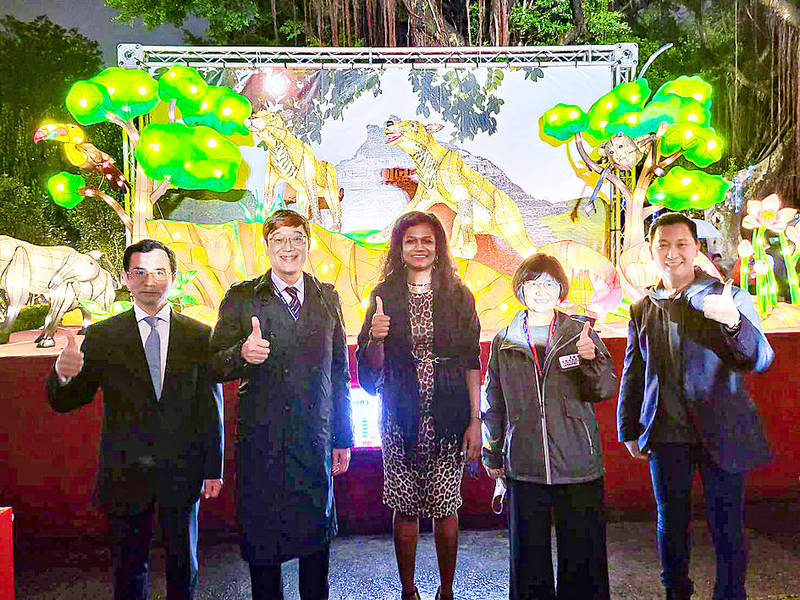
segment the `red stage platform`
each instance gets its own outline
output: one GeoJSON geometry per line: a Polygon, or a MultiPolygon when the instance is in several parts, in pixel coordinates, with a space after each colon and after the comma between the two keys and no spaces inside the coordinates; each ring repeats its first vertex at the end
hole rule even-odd
{"type": "MultiPolygon", "coordinates": [[[[54,361],[52,356],[0,357],[0,388],[3,400],[0,404],[0,505],[13,506],[17,535],[44,537],[102,534],[106,523],[91,503],[101,422],[101,405],[99,401],[63,416],[53,412],[47,403],[43,383],[54,361]]],[[[776,453],[773,464],[748,475],[747,501],[796,497],[800,491],[800,431],[800,401],[799,334],[777,333],[768,336],[778,356],[768,373],[749,377],[748,384],[776,453]]],[[[381,504],[382,478],[380,452],[375,450],[355,450],[349,472],[336,480],[336,501],[342,532],[374,533],[390,531],[390,514],[381,504]]],[[[603,443],[608,504],[613,516],[632,512],[653,511],[648,464],[631,459],[622,445],[616,442],[615,419],[616,402],[613,398],[596,406],[603,443]]],[[[226,385],[226,484],[220,498],[203,502],[200,523],[204,529],[235,531],[235,472],[234,449],[236,413],[235,386],[226,385]]],[[[482,471],[478,479],[464,478],[462,489],[465,503],[460,512],[462,523],[468,527],[503,526],[505,519],[491,514],[489,500],[493,485],[482,471]]],[[[619,370],[623,363],[625,339],[613,338],[605,340],[619,370]]],[[[484,364],[489,345],[483,344],[484,364]]]]}

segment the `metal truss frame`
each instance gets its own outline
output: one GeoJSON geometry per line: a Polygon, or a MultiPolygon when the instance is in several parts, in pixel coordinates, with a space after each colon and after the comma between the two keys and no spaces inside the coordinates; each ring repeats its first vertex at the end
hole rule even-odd
{"type": "Polygon", "coordinates": [[[217,47],[145,46],[138,44],[119,44],[118,49],[118,65],[127,68],[141,68],[151,72],[179,63],[203,70],[225,68],[253,68],[275,66],[290,68],[348,69],[353,68],[430,68],[509,67],[573,67],[593,65],[601,66],[606,65],[614,71],[613,84],[633,80],[638,62],[638,45],[631,43],[619,43],[614,45],[592,46],[546,46],[426,48],[330,48],[284,47],[217,47]]]}
{"type": "MultiPolygon", "coordinates": [[[[131,43],[118,44],[118,65],[127,68],[140,68],[153,74],[160,69],[177,64],[185,64],[205,73],[227,69],[242,69],[255,70],[266,67],[318,69],[391,68],[447,69],[488,67],[497,68],[574,68],[586,66],[606,66],[611,72],[611,86],[635,79],[638,62],[638,46],[633,43],[620,43],[612,45],[580,46],[448,47],[383,48],[241,47],[148,46],[131,43]]],[[[615,263],[619,251],[620,217],[621,208],[612,187],[611,191],[610,254],[615,263]]],[[[124,162],[132,174],[135,169],[135,161],[125,137],[123,141],[124,162]]],[[[126,209],[129,200],[126,194],[126,209]]]]}

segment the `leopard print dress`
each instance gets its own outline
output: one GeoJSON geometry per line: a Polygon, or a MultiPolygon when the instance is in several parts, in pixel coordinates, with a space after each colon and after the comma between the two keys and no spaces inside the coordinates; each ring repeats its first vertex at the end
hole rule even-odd
{"type": "Polygon", "coordinates": [[[420,413],[416,456],[413,461],[406,457],[401,428],[389,419],[382,431],[382,447],[384,476],[383,501],[389,508],[408,516],[440,518],[454,514],[461,505],[460,485],[464,464],[459,443],[437,440],[435,435],[432,408],[434,379],[433,346],[433,293],[431,289],[421,293],[409,292],[408,306],[412,340],[412,351],[416,364],[418,385],[420,392],[420,413]]]}

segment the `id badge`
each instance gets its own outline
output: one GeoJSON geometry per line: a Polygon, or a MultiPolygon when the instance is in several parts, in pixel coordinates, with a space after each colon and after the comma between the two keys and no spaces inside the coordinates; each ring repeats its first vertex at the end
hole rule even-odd
{"type": "Polygon", "coordinates": [[[562,370],[566,370],[575,368],[580,365],[580,357],[578,353],[562,356],[558,359],[562,370]]]}

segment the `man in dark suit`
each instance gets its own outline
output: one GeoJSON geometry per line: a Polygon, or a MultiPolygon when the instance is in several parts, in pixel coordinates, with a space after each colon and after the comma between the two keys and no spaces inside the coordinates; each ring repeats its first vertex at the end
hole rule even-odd
{"type": "Polygon", "coordinates": [[[148,595],[148,553],[156,504],[166,550],[167,600],[191,600],[197,577],[197,513],[201,489],[205,498],[218,496],[222,483],[222,389],[207,373],[210,327],[172,311],[167,299],[176,275],[176,259],[171,249],[154,240],[143,240],[126,248],[123,260],[123,278],[134,300],[133,309],[88,327],[80,350],[71,335],[46,383],[50,404],[57,412],[67,412],[91,402],[98,388],[103,389],[103,424],[100,444],[97,493],[100,505],[108,513],[112,544],[115,600],[146,600],[148,595]]]}
{"type": "Polygon", "coordinates": [[[689,600],[694,590],[689,575],[689,527],[691,519],[691,486],[695,468],[699,469],[706,497],[707,515],[716,552],[717,566],[713,600],[745,600],[746,555],[744,533],[744,478],[747,471],[768,461],[771,455],[755,408],[744,386],[744,372],[766,370],[775,356],[760,326],[760,321],[748,291],[723,284],[693,266],[700,249],[695,222],[680,213],[666,213],[654,221],[650,229],[650,250],[662,281],[646,289],[646,295],[631,308],[627,347],[618,402],[618,436],[634,458],[648,460],[657,504],[657,539],[662,568],[662,582],[669,600],[689,600]]]}
{"type": "Polygon", "coordinates": [[[324,600],[328,598],[329,543],[337,531],[332,477],[347,472],[353,435],[350,417],[347,347],[339,299],[334,288],[303,272],[310,244],[309,222],[295,212],[279,209],[263,225],[263,235],[272,268],[258,278],[232,286],[221,303],[219,318],[212,337],[212,370],[220,380],[240,379],[237,448],[237,487],[242,556],[250,565],[253,600],[276,600],[282,598],[281,562],[300,557],[299,584],[301,600],[324,600]]]}

